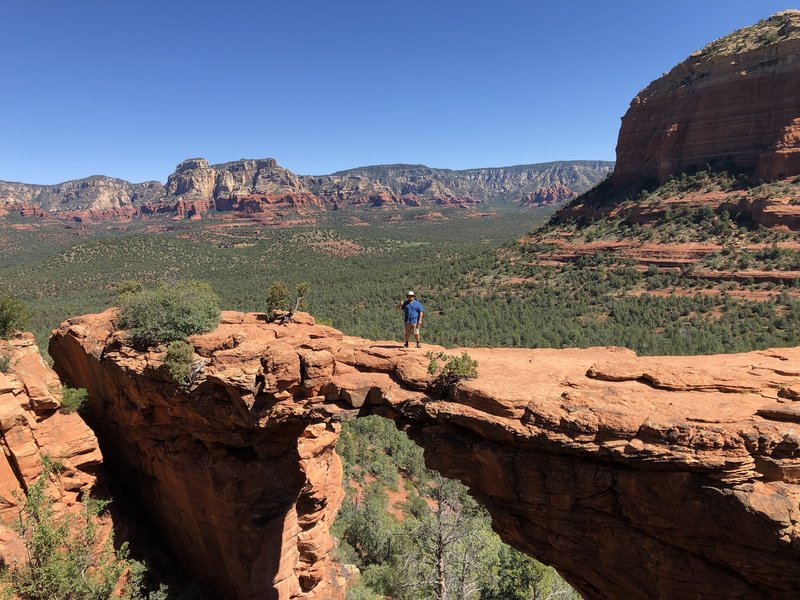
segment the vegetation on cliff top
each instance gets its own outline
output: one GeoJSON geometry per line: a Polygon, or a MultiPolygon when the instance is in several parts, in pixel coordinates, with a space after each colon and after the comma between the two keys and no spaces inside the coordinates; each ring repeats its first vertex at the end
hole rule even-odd
{"type": "Polygon", "coordinates": [[[291,320],[291,315],[304,307],[307,301],[306,299],[310,291],[310,284],[306,282],[301,282],[297,284],[293,303],[290,299],[290,293],[288,285],[282,279],[274,282],[267,288],[265,300],[267,316],[270,321],[275,321],[282,313],[287,320],[291,320]]]}
{"type": "Polygon", "coordinates": [[[120,312],[119,319],[120,327],[129,329],[129,339],[135,347],[144,347],[184,339],[190,335],[209,331],[218,325],[220,316],[219,298],[208,283],[195,280],[188,280],[175,283],[163,283],[154,288],[135,289],[119,295],[120,312]]]}
{"type": "Polygon", "coordinates": [[[722,37],[710,43],[689,58],[704,61],[717,56],[724,56],[751,51],[788,40],[800,38],[800,11],[794,10],[785,10],[777,13],[751,26],[740,29],[728,35],[722,37]]]}
{"type": "Polygon", "coordinates": [[[431,387],[441,393],[449,391],[455,384],[464,379],[472,379],[478,376],[477,365],[477,361],[470,357],[468,353],[463,351],[461,355],[453,356],[449,356],[443,352],[427,352],[425,356],[430,360],[427,369],[428,373],[436,377],[431,387]]]}

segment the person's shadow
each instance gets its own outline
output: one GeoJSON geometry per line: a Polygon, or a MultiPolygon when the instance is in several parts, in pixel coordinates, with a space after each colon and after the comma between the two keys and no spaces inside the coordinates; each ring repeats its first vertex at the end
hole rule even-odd
{"type": "Polygon", "coordinates": [[[398,342],[395,344],[374,344],[367,347],[372,348],[393,349],[402,348],[404,347],[402,343],[398,342]]]}

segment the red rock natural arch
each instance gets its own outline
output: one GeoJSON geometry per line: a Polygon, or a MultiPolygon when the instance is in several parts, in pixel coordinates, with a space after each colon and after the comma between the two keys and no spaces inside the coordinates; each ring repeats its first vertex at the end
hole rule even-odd
{"type": "Polygon", "coordinates": [[[550,350],[484,349],[468,350],[479,362],[479,378],[459,385],[450,399],[427,395],[428,377],[422,352],[345,336],[306,317],[301,323],[284,326],[267,325],[258,315],[225,312],[219,329],[191,340],[207,366],[189,390],[174,386],[155,352],[139,353],[124,345],[124,333],[115,331],[113,310],[64,322],[50,342],[56,370],[68,384],[89,388],[94,427],[112,471],[128,478],[129,490],[146,509],[190,567],[226,598],[342,598],[343,588],[328,554],[332,542],[328,529],[341,500],[341,466],[334,450],[340,419],[374,412],[394,419],[424,448],[427,465],[463,482],[492,515],[494,526],[504,540],[554,566],[587,598],[796,598],[800,589],[800,545],[798,541],[800,412],[792,402],[800,397],[800,348],[711,357],[639,357],[624,349],[550,350]]]}

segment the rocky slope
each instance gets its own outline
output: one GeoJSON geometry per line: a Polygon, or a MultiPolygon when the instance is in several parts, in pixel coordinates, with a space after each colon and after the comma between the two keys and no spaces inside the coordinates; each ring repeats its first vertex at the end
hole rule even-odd
{"type": "MultiPolygon", "coordinates": [[[[50,476],[46,491],[55,502],[53,509],[57,515],[80,512],[83,498],[96,491],[97,477],[102,462],[102,458],[96,437],[77,413],[64,414],[57,410],[60,406],[60,383],[56,375],[43,361],[31,334],[21,334],[8,341],[0,340],[0,356],[7,356],[9,360],[8,371],[0,374],[0,443],[3,453],[0,463],[0,558],[6,566],[27,559],[24,544],[14,526],[18,523],[19,515],[28,487],[42,476],[44,456],[63,465],[60,470],[50,476]]],[[[104,522],[104,527],[110,529],[110,522],[104,522]]]]}
{"type": "Polygon", "coordinates": [[[66,321],[51,339],[50,352],[64,381],[90,389],[91,419],[112,470],[125,475],[131,495],[146,508],[179,555],[224,598],[343,598],[342,582],[328,554],[333,542],[327,529],[341,500],[341,467],[334,451],[339,420],[374,413],[391,418],[424,448],[427,465],[464,482],[491,513],[495,528],[507,542],[553,565],[587,598],[795,598],[800,590],[799,459],[800,349],[781,349],[726,356],[641,358],[623,349],[552,350],[468,349],[479,364],[477,379],[461,383],[445,397],[431,393],[425,354],[392,343],[350,338],[305,316],[287,327],[265,323],[261,315],[225,312],[217,330],[190,339],[204,368],[188,388],[172,383],[157,351],[137,352],[124,344],[124,333],[114,328],[114,310],[66,321]]]}
{"type": "Polygon", "coordinates": [[[623,118],[618,141],[614,181],[621,186],[644,178],[664,182],[670,175],[707,164],[724,163],[734,168],[754,171],[757,178],[768,180],[800,174],[800,103],[797,92],[800,82],[800,10],[780,12],[766,20],[715,41],[652,83],[637,95],[623,118]]]}
{"type": "Polygon", "coordinates": [[[644,279],[634,292],[645,292],[659,287],[650,281],[653,275],[669,275],[682,278],[682,285],[727,282],[730,292],[746,298],[759,285],[769,286],[773,297],[783,288],[794,294],[795,281],[800,280],[800,241],[795,233],[800,229],[800,184],[790,181],[780,181],[749,188],[736,186],[736,180],[728,176],[702,172],[690,177],[677,178],[658,188],[631,196],[599,188],[560,210],[549,225],[520,240],[516,248],[506,250],[502,262],[516,264],[518,271],[526,263],[531,273],[538,267],[562,268],[575,265],[596,266],[601,263],[614,272],[632,266],[644,279]]]}
{"type": "Polygon", "coordinates": [[[198,219],[210,211],[265,220],[285,218],[315,209],[340,209],[349,206],[469,206],[492,200],[539,204],[564,201],[589,188],[608,174],[613,164],[601,161],[576,161],[491,169],[456,171],[405,165],[367,167],[323,176],[299,176],[278,165],[274,159],[242,160],[211,166],[205,158],[193,158],[180,163],[165,185],[155,182],[135,184],[107,177],[94,177],[48,186],[0,182],[0,216],[11,211],[26,216],[49,216],[76,221],[119,220],[141,215],[168,215],[178,219],[198,219]]]}

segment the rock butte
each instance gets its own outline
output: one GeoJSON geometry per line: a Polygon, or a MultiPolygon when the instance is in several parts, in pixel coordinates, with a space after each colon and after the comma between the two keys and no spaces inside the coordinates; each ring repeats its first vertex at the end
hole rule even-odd
{"type": "Polygon", "coordinates": [[[753,26],[744,28],[711,43],[650,84],[635,97],[622,120],[617,143],[615,168],[607,185],[593,189],[558,212],[555,221],[594,220],[606,217],[626,219],[629,223],[652,224],[662,221],[667,211],[706,206],[719,213],[727,212],[766,227],[800,231],[800,205],[796,197],[796,176],[800,174],[800,52],[800,10],[782,11],[753,26]],[[756,198],[737,190],[723,193],[690,192],[660,202],[608,202],[609,191],[626,189],[628,185],[650,187],[665,182],[670,176],[706,167],[753,173],[753,180],[781,180],[790,190],[756,198]]]}
{"type": "Polygon", "coordinates": [[[617,147],[617,160],[613,176],[615,183],[621,185],[648,178],[663,182],[671,175],[696,167],[723,162],[741,169],[752,169],[758,179],[779,179],[800,173],[800,29],[800,11],[783,11],[752,27],[744,28],[710,44],[649,85],[634,98],[622,121],[617,147]]]}
{"type": "Polygon", "coordinates": [[[510,544],[556,567],[586,598],[796,598],[800,592],[800,454],[800,348],[703,357],[641,357],[620,348],[564,349],[468,349],[479,362],[479,378],[459,384],[446,399],[429,394],[424,352],[342,335],[304,315],[286,327],[265,323],[262,315],[225,312],[217,330],[190,339],[206,366],[189,389],[177,387],[161,365],[159,352],[134,352],[114,326],[114,310],[66,321],[51,338],[50,353],[64,382],[90,390],[90,423],[99,437],[108,467],[142,506],[191,569],[226,598],[343,598],[343,581],[329,555],[334,543],[328,530],[342,499],[341,464],[334,450],[341,420],[373,413],[394,419],[424,450],[427,466],[465,483],[492,515],[494,528],[510,544]]]}

